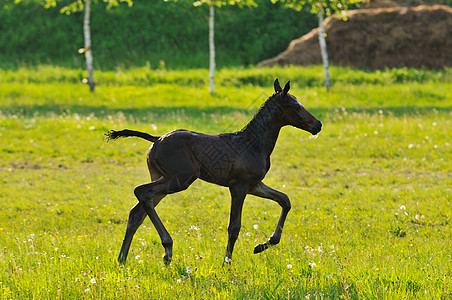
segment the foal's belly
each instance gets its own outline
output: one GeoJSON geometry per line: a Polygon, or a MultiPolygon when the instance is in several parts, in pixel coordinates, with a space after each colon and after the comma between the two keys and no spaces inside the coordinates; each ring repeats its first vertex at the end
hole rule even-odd
{"type": "Polygon", "coordinates": [[[232,170],[234,169],[234,165],[237,160],[237,155],[231,150],[229,144],[217,136],[212,136],[200,134],[194,138],[194,143],[192,147],[193,155],[195,160],[198,165],[200,172],[200,179],[213,183],[225,186],[229,185],[232,170]]]}

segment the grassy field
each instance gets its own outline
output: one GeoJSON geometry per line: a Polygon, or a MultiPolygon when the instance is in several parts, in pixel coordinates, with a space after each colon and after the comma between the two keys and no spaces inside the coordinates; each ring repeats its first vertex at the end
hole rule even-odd
{"type": "Polygon", "coordinates": [[[434,71],[403,69],[368,72],[333,67],[334,86],[328,95],[321,85],[322,67],[219,70],[216,94],[210,96],[206,84],[207,72],[203,70],[175,71],[139,69],[95,73],[99,84],[94,95],[80,82],[84,72],[43,66],[39,68],[0,72],[0,298],[5,299],[369,299],[450,299],[452,295],[452,232],[451,228],[452,170],[452,70],[434,71]],[[275,77],[292,82],[291,93],[325,124],[318,138],[313,140],[308,133],[292,128],[283,128],[272,157],[272,168],[263,182],[288,194],[292,204],[280,244],[258,255],[252,253],[255,244],[265,241],[273,231],[281,209],[276,203],[250,196],[245,200],[242,228],[230,267],[222,266],[227,239],[229,191],[197,180],[187,191],[166,197],[156,210],[175,241],[173,262],[168,268],[162,263],[163,248],[152,224],[147,219],[135,236],[126,266],[119,266],[116,260],[125,230],[129,209],[137,202],[132,193],[134,186],[150,181],[144,158],[149,142],[135,139],[106,143],[102,134],[110,129],[138,129],[157,135],[179,128],[211,133],[240,130],[273,91],[272,84],[275,77]]]}

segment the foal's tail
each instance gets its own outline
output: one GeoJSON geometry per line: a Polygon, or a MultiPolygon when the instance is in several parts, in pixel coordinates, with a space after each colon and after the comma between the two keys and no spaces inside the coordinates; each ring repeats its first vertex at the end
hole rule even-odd
{"type": "Polygon", "coordinates": [[[143,132],[125,129],[126,130],[117,131],[111,130],[104,134],[107,140],[107,141],[112,140],[114,140],[123,137],[129,137],[133,136],[142,138],[151,142],[155,142],[160,137],[153,136],[149,134],[143,132]]]}

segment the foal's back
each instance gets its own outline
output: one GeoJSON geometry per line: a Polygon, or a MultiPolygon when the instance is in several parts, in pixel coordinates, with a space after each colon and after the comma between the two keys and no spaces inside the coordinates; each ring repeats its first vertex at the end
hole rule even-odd
{"type": "Polygon", "coordinates": [[[242,136],[238,133],[230,133],[217,135],[213,135],[195,132],[187,130],[179,129],[162,136],[151,146],[148,152],[148,162],[160,172],[164,177],[172,177],[178,174],[185,173],[190,173],[203,180],[224,186],[231,186],[231,180],[238,181],[242,176],[255,177],[257,182],[265,175],[263,163],[266,161],[256,154],[250,155],[249,150],[250,146],[242,136]],[[252,172],[249,170],[257,170],[252,172]]]}

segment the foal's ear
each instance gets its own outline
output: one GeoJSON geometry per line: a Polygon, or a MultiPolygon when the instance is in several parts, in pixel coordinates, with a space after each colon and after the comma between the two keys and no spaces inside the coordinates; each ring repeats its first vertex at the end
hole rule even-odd
{"type": "Polygon", "coordinates": [[[275,79],[274,86],[275,92],[278,93],[282,92],[282,88],[281,87],[278,79],[275,79]]]}
{"type": "Polygon", "coordinates": [[[288,81],[285,86],[282,92],[283,92],[283,95],[287,95],[288,92],[290,88],[290,81],[288,81]]]}

